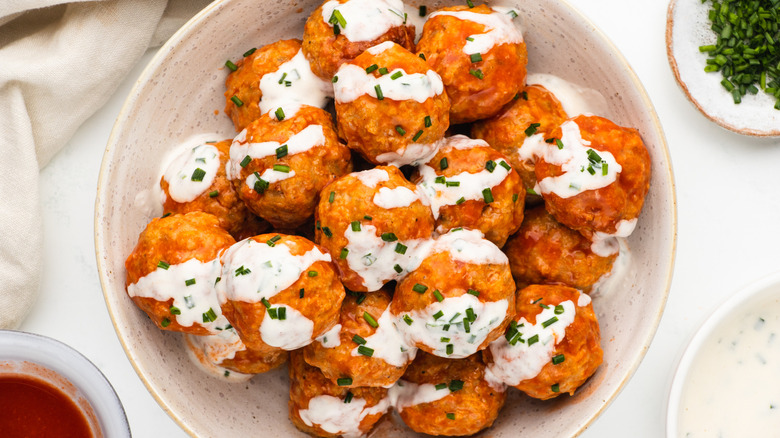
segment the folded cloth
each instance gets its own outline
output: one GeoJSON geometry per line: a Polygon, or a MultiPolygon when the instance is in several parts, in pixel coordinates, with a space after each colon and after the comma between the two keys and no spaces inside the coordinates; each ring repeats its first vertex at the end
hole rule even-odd
{"type": "Polygon", "coordinates": [[[82,1],[52,0],[1,0],[0,5],[0,145],[3,151],[0,164],[0,269],[0,328],[17,328],[29,311],[37,295],[42,271],[42,227],[38,191],[38,172],[67,142],[82,123],[104,104],[147,48],[161,44],[193,15],[209,2],[204,0],[124,0],[82,1]]]}

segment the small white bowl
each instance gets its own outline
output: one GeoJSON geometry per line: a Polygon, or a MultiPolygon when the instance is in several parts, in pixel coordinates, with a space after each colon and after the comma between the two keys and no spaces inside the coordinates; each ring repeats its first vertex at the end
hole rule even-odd
{"type": "MultiPolygon", "coordinates": [[[[700,408],[703,404],[692,399],[685,399],[689,391],[697,391],[696,395],[721,394],[729,393],[723,386],[726,379],[706,378],[706,387],[697,389],[700,378],[695,378],[711,370],[721,372],[730,379],[728,385],[744,375],[754,385],[773,384],[776,389],[780,381],[777,377],[771,378],[767,381],[754,381],[759,378],[757,373],[737,373],[729,372],[727,367],[732,359],[723,355],[723,347],[718,347],[714,350],[705,350],[713,342],[720,345],[728,345],[728,350],[732,353],[752,349],[758,345],[745,341],[732,345],[732,334],[740,332],[729,330],[729,324],[740,323],[744,326],[750,322],[745,319],[755,322],[754,317],[767,309],[770,304],[780,308],[780,272],[776,272],[747,286],[723,302],[706,320],[697,331],[686,348],[678,366],[670,389],[667,410],[667,437],[686,436],[682,430],[687,410],[700,408]],[[717,362],[707,359],[718,358],[717,362]],[[727,339],[725,344],[719,342],[727,339]]],[[[748,406],[745,400],[729,397],[727,411],[734,411],[738,408],[748,406]]],[[[707,427],[713,427],[714,420],[728,419],[728,415],[709,415],[707,427]]],[[[775,325],[780,327],[780,314],[766,313],[777,319],[775,325]]],[[[751,356],[742,361],[744,367],[757,357],[751,356]]],[[[736,436],[751,436],[741,427],[741,431],[736,436]]],[[[778,337],[774,350],[780,349],[780,337],[778,337]]],[[[750,385],[749,389],[752,393],[756,388],[750,385]]],[[[774,420],[780,419],[780,410],[774,420]]],[[[756,328],[752,326],[746,332],[756,328]]],[[[709,430],[713,435],[715,430],[709,430]]],[[[780,394],[777,399],[780,403],[780,394]]]]}
{"type": "Polygon", "coordinates": [[[0,375],[15,375],[28,376],[48,383],[59,389],[73,401],[85,415],[88,423],[97,437],[116,438],[130,437],[131,435],[124,409],[114,389],[99,369],[85,357],[72,348],[51,338],[19,331],[0,330],[0,375]]]}

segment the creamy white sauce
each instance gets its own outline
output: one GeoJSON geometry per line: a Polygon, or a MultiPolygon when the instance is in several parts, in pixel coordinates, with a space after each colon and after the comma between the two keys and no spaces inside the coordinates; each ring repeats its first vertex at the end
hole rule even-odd
{"type": "MultiPolygon", "coordinates": [[[[308,61],[303,54],[302,49],[290,60],[280,65],[277,71],[265,74],[259,81],[259,86],[262,96],[258,106],[263,113],[275,111],[277,107],[289,103],[295,103],[324,108],[328,101],[328,97],[332,97],[333,88],[330,82],[322,80],[312,72],[308,61]]],[[[285,111],[287,118],[293,115],[285,111]]]]}
{"type": "Polygon", "coordinates": [[[142,190],[135,195],[133,202],[133,207],[140,211],[146,218],[159,217],[163,214],[163,205],[165,201],[165,195],[162,191],[156,179],[155,188],[142,190]]]}
{"type": "Polygon", "coordinates": [[[460,229],[453,229],[447,233],[437,237],[435,243],[432,253],[448,252],[451,258],[454,260],[472,264],[497,264],[508,265],[508,259],[504,252],[493,243],[486,239],[484,239],[484,235],[478,230],[460,229]]]}
{"type": "MultiPolygon", "coordinates": [[[[395,319],[391,313],[388,305],[380,317],[376,319],[378,326],[373,334],[365,338],[365,342],[364,347],[373,349],[373,358],[378,358],[395,367],[401,367],[411,362],[416,356],[417,348],[406,343],[404,338],[395,325],[395,319]]],[[[357,347],[352,350],[351,354],[356,357],[361,356],[357,347]]]]}
{"type": "Polygon", "coordinates": [[[372,200],[373,203],[378,206],[386,209],[408,207],[414,202],[419,200],[424,203],[427,203],[427,199],[419,196],[417,192],[403,186],[399,186],[394,188],[382,187],[379,190],[374,196],[372,200]]]}
{"type": "Polygon", "coordinates": [[[364,95],[368,95],[374,98],[378,98],[377,87],[380,88],[383,98],[398,101],[413,100],[419,103],[423,103],[428,99],[442,94],[444,87],[440,76],[434,70],[428,70],[425,74],[419,73],[406,73],[403,69],[397,68],[386,74],[376,77],[371,73],[367,73],[365,69],[354,64],[344,63],[336,73],[338,80],[333,84],[336,103],[349,103],[364,95]],[[400,72],[401,77],[392,78],[400,72]]]}
{"type": "Polygon", "coordinates": [[[619,248],[618,255],[613,263],[612,270],[604,275],[592,286],[591,293],[596,294],[600,297],[609,296],[616,293],[620,293],[620,285],[630,269],[632,258],[631,252],[626,238],[616,238],[619,248]]]}
{"type": "Polygon", "coordinates": [[[687,378],[682,387],[677,436],[684,437],[721,437],[776,436],[780,422],[780,380],[777,375],[780,368],[780,302],[776,299],[769,299],[745,309],[735,311],[723,320],[702,344],[687,374],[687,378]]]}
{"type": "Polygon", "coordinates": [[[344,3],[340,3],[335,0],[331,0],[322,5],[322,21],[333,27],[331,21],[334,11],[339,11],[346,25],[339,25],[340,33],[353,42],[371,41],[377,39],[391,29],[405,24],[404,6],[402,0],[350,0],[344,3]]]}
{"type": "Polygon", "coordinates": [[[351,174],[357,178],[361,183],[367,187],[371,188],[375,188],[379,182],[384,182],[389,181],[389,175],[386,170],[382,169],[375,169],[371,169],[359,172],[355,172],[351,174]]]}
{"type": "Polygon", "coordinates": [[[486,26],[483,33],[470,35],[471,40],[467,40],[463,50],[466,55],[477,54],[482,54],[486,53],[496,45],[507,44],[518,44],[523,42],[523,38],[521,30],[512,21],[512,17],[504,11],[499,12],[494,8],[494,12],[490,14],[482,14],[469,11],[439,11],[429,15],[429,19],[433,17],[446,15],[455,17],[461,20],[474,22],[486,26]]]}
{"type": "Polygon", "coordinates": [[[441,301],[434,302],[423,309],[395,315],[395,324],[398,329],[405,337],[408,344],[412,345],[423,344],[429,347],[435,355],[447,358],[463,358],[477,352],[480,345],[487,338],[488,334],[501,324],[507,315],[509,301],[504,299],[493,302],[482,302],[475,296],[468,293],[457,297],[446,297],[441,301]],[[474,316],[468,324],[468,333],[464,321],[472,311],[474,316]],[[448,353],[449,345],[452,351],[448,353]],[[411,318],[411,324],[407,321],[411,318]]]}
{"type": "Polygon", "coordinates": [[[567,116],[571,118],[580,115],[601,114],[605,114],[608,107],[606,100],[601,93],[593,89],[584,87],[577,85],[551,74],[541,73],[531,73],[527,75],[526,82],[529,85],[540,85],[555,96],[558,100],[567,116]]]}
{"type": "Polygon", "coordinates": [[[261,179],[266,182],[270,184],[288,179],[293,177],[297,174],[293,169],[288,172],[284,172],[275,170],[272,168],[267,168],[260,176],[260,178],[257,177],[256,173],[253,173],[248,176],[245,181],[246,185],[254,190],[255,183],[256,183],[261,179]]]}
{"type": "Polygon", "coordinates": [[[616,181],[618,173],[622,172],[622,167],[610,152],[591,149],[589,141],[583,139],[578,125],[572,120],[568,120],[561,125],[562,134],[560,139],[563,145],[562,149],[554,143],[546,145],[542,154],[544,159],[548,163],[561,166],[562,175],[545,178],[537,182],[542,195],[553,193],[562,198],[568,198],[588,190],[596,190],[607,186],[616,181]],[[589,151],[595,152],[600,158],[593,163],[589,157],[589,151]],[[592,168],[593,174],[588,170],[592,168]]]}
{"type": "Polygon", "coordinates": [[[402,412],[404,409],[421,404],[434,402],[442,399],[451,393],[448,387],[437,389],[434,384],[418,384],[400,379],[388,390],[388,396],[390,403],[398,412],[402,412]]]}
{"type": "Polygon", "coordinates": [[[312,342],[314,323],[292,306],[282,303],[283,304],[276,303],[271,306],[270,310],[276,309],[278,313],[283,307],[286,315],[284,319],[278,318],[271,318],[269,312],[265,315],[259,329],[263,342],[271,346],[280,348],[289,351],[304,347],[312,342]]]}
{"type": "Polygon", "coordinates": [[[315,339],[318,342],[325,348],[333,348],[337,347],[341,345],[340,337],[340,333],[342,326],[341,324],[337,324],[326,332],[315,339]]]}
{"type": "Polygon", "coordinates": [[[222,317],[220,305],[214,286],[217,278],[220,274],[220,263],[218,258],[207,262],[202,262],[194,258],[181,263],[169,265],[167,269],[158,268],[127,287],[129,297],[138,297],[151,298],[163,302],[173,299],[173,305],[181,314],[169,314],[169,319],[185,327],[190,327],[197,323],[213,333],[217,333],[219,328],[227,326],[227,321],[222,317]],[[213,316],[216,320],[208,322],[209,316],[204,323],[204,315],[213,316]]]}
{"type": "Polygon", "coordinates": [[[356,438],[365,435],[359,428],[361,422],[365,417],[379,413],[385,413],[391,405],[386,397],[373,407],[366,407],[365,399],[355,397],[347,404],[343,399],[327,395],[319,395],[309,400],[307,408],[297,411],[301,419],[308,427],[316,425],[328,433],[340,435],[346,438],[356,438]]]}
{"type": "Polygon", "coordinates": [[[630,220],[620,220],[616,226],[616,232],[611,234],[602,232],[595,232],[592,237],[591,251],[595,254],[602,257],[607,257],[619,252],[620,248],[620,243],[619,239],[628,237],[632,234],[638,220],[638,217],[630,220]]]}
{"type": "Polygon", "coordinates": [[[216,177],[220,164],[219,150],[211,144],[201,144],[191,149],[182,151],[170,164],[164,173],[163,177],[168,184],[168,193],[174,201],[181,203],[191,202],[210,187],[216,177]]]}
{"type": "Polygon", "coordinates": [[[184,346],[190,360],[204,372],[214,377],[234,382],[246,382],[254,375],[241,373],[219,366],[223,360],[234,358],[236,352],[245,350],[245,346],[240,340],[234,329],[230,328],[209,336],[200,336],[185,334],[182,338],[184,346]]]}
{"type": "Polygon", "coordinates": [[[415,44],[419,41],[421,36],[425,21],[426,21],[428,12],[432,12],[432,8],[426,8],[426,16],[420,16],[420,12],[419,7],[404,3],[404,5],[407,16],[407,25],[413,25],[415,28],[415,38],[414,40],[415,44]]]}
{"type": "MultiPolygon", "coordinates": [[[[272,247],[265,243],[260,243],[250,239],[246,239],[231,246],[222,256],[223,265],[222,269],[221,280],[217,285],[217,290],[223,303],[227,300],[251,303],[260,302],[263,298],[269,299],[289,287],[305,273],[312,264],[318,261],[331,261],[330,255],[321,253],[318,248],[314,247],[302,255],[292,255],[289,248],[281,240],[272,247]]],[[[290,314],[288,309],[288,319],[290,314]]]]}
{"type": "Polygon", "coordinates": [[[427,161],[435,155],[445,140],[441,139],[432,143],[411,143],[395,151],[377,155],[376,160],[380,162],[399,167],[406,165],[411,165],[416,166],[427,161]]]}
{"type": "Polygon", "coordinates": [[[350,224],[345,228],[344,235],[348,242],[345,247],[348,251],[346,258],[349,268],[361,277],[363,285],[368,291],[378,290],[387,282],[393,280],[399,280],[418,267],[427,254],[434,241],[427,239],[421,239],[387,242],[377,235],[377,229],[371,224],[362,224],[360,231],[353,231],[350,224]],[[399,252],[399,244],[407,247],[403,254],[399,252]]]}
{"type": "Polygon", "coordinates": [[[260,159],[269,156],[275,156],[277,148],[281,147],[283,144],[287,146],[288,155],[293,155],[307,151],[314,147],[324,145],[326,141],[323,130],[322,125],[310,125],[299,132],[293,135],[285,142],[281,143],[273,141],[256,143],[248,143],[246,137],[247,133],[245,129],[238,134],[233,141],[230,148],[230,157],[229,161],[226,165],[226,172],[228,179],[233,180],[238,178],[242,169],[241,162],[248,156],[252,159],[260,159]]]}
{"type": "MultiPolygon", "coordinates": [[[[545,365],[551,362],[555,345],[565,338],[565,329],[574,321],[576,310],[575,305],[572,301],[568,300],[559,304],[564,311],[556,314],[555,306],[551,305],[536,316],[536,324],[532,324],[522,317],[517,321],[517,330],[521,338],[512,346],[504,335],[489,345],[493,360],[487,367],[485,375],[486,380],[493,386],[499,386],[503,384],[514,386],[525,380],[531,379],[537,376],[545,365]],[[557,321],[551,323],[545,328],[543,323],[557,317],[557,321]],[[529,347],[529,340],[538,339],[532,343],[529,347]]],[[[590,303],[590,299],[583,299],[581,295],[577,302],[586,305],[590,303]]]]}

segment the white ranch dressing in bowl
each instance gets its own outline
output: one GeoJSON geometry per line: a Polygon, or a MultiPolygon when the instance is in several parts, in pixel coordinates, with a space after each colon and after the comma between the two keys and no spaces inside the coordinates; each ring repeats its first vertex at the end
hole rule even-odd
{"type": "Polygon", "coordinates": [[[671,388],[667,414],[667,435],[686,437],[712,436],[717,437],[774,436],[780,428],[780,379],[777,374],[780,367],[780,271],[747,287],[722,304],[707,320],[694,336],[680,362],[671,388]]]}

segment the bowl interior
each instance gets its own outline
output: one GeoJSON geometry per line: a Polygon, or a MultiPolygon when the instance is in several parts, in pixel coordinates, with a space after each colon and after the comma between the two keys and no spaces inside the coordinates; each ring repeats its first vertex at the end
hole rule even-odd
{"type": "MultiPolygon", "coordinates": [[[[317,1],[259,2],[255,0],[225,0],[211,5],[175,35],[150,63],[131,93],[117,121],[107,147],[99,179],[95,221],[97,261],[104,293],[119,338],[140,377],[160,404],[189,434],[203,436],[244,436],[270,424],[279,435],[299,433],[287,419],[288,384],[285,369],[255,377],[247,383],[231,384],[205,375],[190,362],[178,334],[159,331],[126,295],[124,261],[150,217],[145,205],[160,177],[159,165],[168,150],[193,134],[214,133],[223,139],[235,136],[231,122],[221,111],[224,106],[225,59],[238,59],[247,49],[287,38],[300,38],[307,15],[318,5],[317,1]]],[[[665,303],[672,272],[676,229],[676,218],[673,179],[666,144],[656,114],[640,83],[620,54],[594,26],[567,4],[556,0],[517,0],[507,3],[518,8],[529,55],[529,72],[550,73],[601,92],[608,102],[608,113],[602,115],[621,125],[638,128],[649,151],[653,164],[651,187],[636,230],[629,240],[633,263],[616,292],[595,297],[594,305],[601,323],[604,364],[576,396],[545,403],[531,401],[512,390],[507,405],[489,434],[500,438],[525,433],[541,436],[573,436],[585,428],[618,392],[637,367],[654,334],[665,303]]],[[[455,2],[426,2],[429,11],[455,2]]],[[[378,436],[400,436],[386,427],[379,429],[378,436]]]]}

